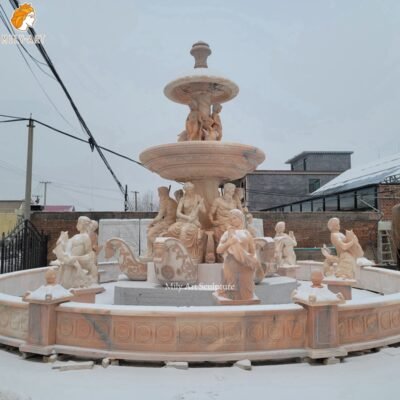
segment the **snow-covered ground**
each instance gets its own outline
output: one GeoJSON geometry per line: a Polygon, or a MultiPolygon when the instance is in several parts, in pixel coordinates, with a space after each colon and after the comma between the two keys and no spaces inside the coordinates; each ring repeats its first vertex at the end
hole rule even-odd
{"type": "Polygon", "coordinates": [[[122,366],[110,366],[105,369],[98,364],[91,370],[65,371],[52,370],[52,365],[32,360],[23,360],[17,354],[0,351],[0,399],[15,399],[11,397],[2,397],[1,392],[12,392],[19,395],[18,399],[44,400],[89,399],[103,400],[118,399],[198,400],[249,399],[275,398],[279,400],[286,400],[320,398],[326,400],[357,400],[396,399],[399,395],[398,373],[400,365],[400,348],[387,348],[378,353],[346,358],[342,363],[334,365],[310,365],[306,363],[299,363],[253,366],[253,371],[245,371],[235,367],[217,367],[191,368],[184,370],[156,367],[122,366]]]}
{"type": "MultiPolygon", "coordinates": [[[[194,400],[253,399],[274,397],[279,400],[320,397],[325,400],[368,399],[393,399],[399,397],[398,372],[400,365],[400,348],[389,347],[378,353],[347,357],[341,364],[331,365],[300,363],[254,365],[252,371],[245,371],[233,366],[191,367],[187,370],[180,370],[152,365],[148,366],[129,365],[111,366],[105,369],[99,364],[90,370],[60,371],[52,369],[53,364],[41,362],[40,358],[24,360],[16,353],[10,353],[0,347],[0,400],[71,400],[89,399],[104,400],[117,399],[121,398],[170,400],[194,400]]],[[[112,302],[114,284],[106,284],[107,291],[98,298],[98,303],[108,304],[112,302]]],[[[353,290],[353,298],[358,300],[380,295],[362,290],[353,290]]],[[[301,282],[301,285],[309,285],[309,282],[301,282]]]]}

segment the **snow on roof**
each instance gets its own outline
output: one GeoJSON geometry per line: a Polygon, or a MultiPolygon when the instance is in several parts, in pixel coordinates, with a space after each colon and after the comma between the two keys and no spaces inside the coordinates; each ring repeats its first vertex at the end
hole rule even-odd
{"type": "Polygon", "coordinates": [[[317,196],[341,192],[361,187],[382,183],[388,177],[396,175],[400,175],[400,153],[398,153],[393,155],[373,161],[373,162],[358,167],[354,167],[344,172],[312,193],[312,196],[317,196]]]}
{"type": "Polygon", "coordinates": [[[285,164],[290,164],[294,162],[300,158],[303,158],[308,155],[349,155],[353,154],[353,151],[303,151],[286,161],[285,164]]]}
{"type": "Polygon", "coordinates": [[[72,205],[46,205],[43,211],[48,212],[73,212],[75,211],[75,207],[72,205]]]}

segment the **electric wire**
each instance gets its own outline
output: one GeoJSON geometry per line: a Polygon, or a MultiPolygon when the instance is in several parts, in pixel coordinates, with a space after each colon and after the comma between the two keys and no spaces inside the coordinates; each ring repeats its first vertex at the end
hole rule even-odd
{"type": "MultiPolygon", "coordinates": [[[[80,123],[89,137],[89,143],[93,152],[95,147],[99,155],[103,161],[106,167],[109,171],[123,195],[125,195],[125,190],[122,184],[117,177],[108,161],[104,155],[102,150],[98,144],[82,116],[80,112],[63,82],[56,69],[46,50],[41,42],[40,38],[37,38],[35,30],[31,27],[28,28],[29,33],[33,39],[35,45],[39,51],[52,72],[57,81],[60,85],[71,105],[80,123]]],[[[19,7],[19,2],[16,0],[9,0],[13,8],[16,9],[19,7]]],[[[128,198],[127,203],[130,208],[133,209],[133,206],[128,198]]]]}
{"type": "MultiPolygon", "coordinates": [[[[38,124],[51,130],[73,139],[90,145],[90,139],[86,140],[81,138],[59,129],[52,126],[36,119],[32,118],[32,121],[38,124]]],[[[120,153],[114,150],[112,150],[103,146],[99,146],[99,148],[114,155],[134,163],[138,165],[143,167],[142,163],[134,159],[120,153]]],[[[16,120],[8,122],[14,122],[25,121],[29,120],[28,118],[18,117],[12,117],[16,120]]],[[[0,117],[11,117],[4,114],[0,114],[0,117]]]]}
{"type": "MultiPolygon", "coordinates": [[[[17,43],[17,48],[21,55],[24,61],[34,78],[39,87],[45,96],[56,112],[72,129],[76,130],[76,129],[64,116],[51,98],[42,84],[23,53],[17,43]]],[[[1,9],[0,10],[0,17],[5,25],[10,34],[13,35],[13,34],[8,27],[6,23],[7,19],[2,14],[4,11],[0,4],[1,9]]],[[[54,78],[44,71],[39,67],[44,73],[54,79],[54,78]]],[[[22,44],[21,45],[23,48],[22,44]]]]}

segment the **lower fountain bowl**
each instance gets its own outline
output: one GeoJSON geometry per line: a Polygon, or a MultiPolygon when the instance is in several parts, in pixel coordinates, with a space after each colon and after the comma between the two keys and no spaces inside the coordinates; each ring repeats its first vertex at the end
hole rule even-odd
{"type": "Polygon", "coordinates": [[[253,146],[236,143],[209,141],[187,141],[155,146],[147,149],[140,154],[140,160],[146,168],[166,179],[184,182],[194,180],[208,179],[212,178],[222,182],[239,179],[246,175],[246,174],[255,170],[257,166],[265,160],[265,155],[263,151],[253,146]]]}

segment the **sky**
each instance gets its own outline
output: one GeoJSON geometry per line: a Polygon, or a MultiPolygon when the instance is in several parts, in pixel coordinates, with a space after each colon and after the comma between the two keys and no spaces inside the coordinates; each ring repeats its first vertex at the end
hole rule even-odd
{"type": "MultiPolygon", "coordinates": [[[[265,152],[266,159],[259,169],[289,169],[284,161],[305,150],[353,150],[352,163],[356,166],[400,151],[400,122],[399,115],[400,93],[400,2],[396,0],[282,0],[204,0],[200,2],[184,0],[153,0],[114,2],[102,0],[70,1],[30,0],[36,11],[35,32],[45,35],[44,46],[98,143],[137,160],[144,149],[159,144],[176,142],[176,135],[183,130],[188,108],[167,99],[163,93],[164,85],[193,69],[193,59],[189,53],[192,44],[200,39],[209,43],[213,53],[208,59],[209,67],[237,83],[240,89],[238,96],[224,105],[221,115],[225,141],[253,144],[265,152]]],[[[34,136],[33,175],[32,194],[43,196],[43,181],[50,181],[47,192],[47,204],[72,204],[79,210],[123,210],[123,196],[96,152],[91,152],[89,146],[36,126],[34,136]]],[[[28,117],[31,112],[34,118],[87,140],[66,98],[58,84],[32,64],[34,72],[54,105],[48,99],[25,64],[15,45],[0,44],[0,114],[28,117]]],[[[0,123],[0,200],[24,198],[27,137],[26,122],[0,123]]],[[[167,181],[131,162],[105,154],[120,181],[131,191],[138,191],[140,197],[162,185],[172,184],[173,189],[180,188],[179,184],[167,181]]],[[[8,0],[0,0],[9,17],[13,12],[8,0]]],[[[41,57],[33,45],[26,46],[34,57],[41,57]]],[[[0,35],[8,33],[0,22],[0,35]]]]}

